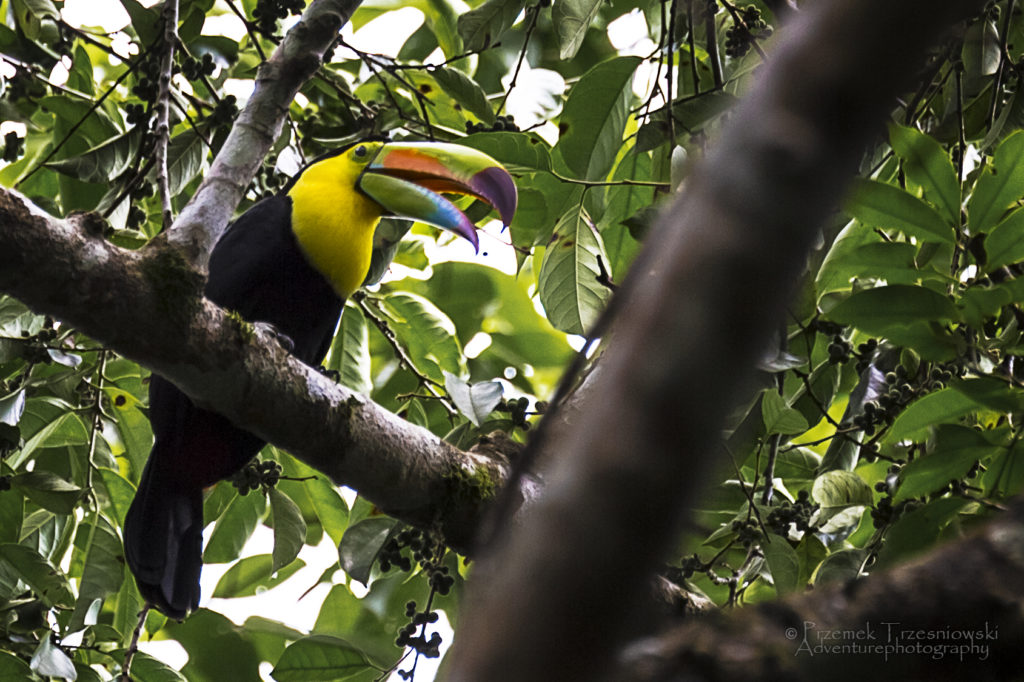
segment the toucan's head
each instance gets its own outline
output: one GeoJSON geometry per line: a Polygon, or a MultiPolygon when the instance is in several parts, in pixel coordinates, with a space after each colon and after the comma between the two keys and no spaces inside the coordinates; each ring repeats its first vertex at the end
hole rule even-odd
{"type": "Polygon", "coordinates": [[[510,223],[518,204],[516,187],[509,173],[495,160],[483,152],[456,144],[425,142],[388,142],[373,141],[358,143],[314,161],[304,173],[314,169],[338,175],[334,180],[339,187],[354,187],[359,193],[379,206],[381,214],[428,223],[466,238],[477,248],[478,240],[474,224],[444,194],[467,195],[482,200],[495,209],[506,226],[510,223]]]}
{"type": "Polygon", "coordinates": [[[342,298],[347,297],[364,281],[370,264],[374,229],[382,216],[387,215],[425,222],[462,236],[478,247],[476,227],[444,194],[470,195],[484,201],[496,209],[503,222],[508,225],[516,209],[517,193],[512,177],[494,159],[479,151],[454,144],[368,141],[355,144],[317,159],[304,169],[285,190],[291,201],[291,226],[300,247],[312,265],[327,279],[342,298]]]}

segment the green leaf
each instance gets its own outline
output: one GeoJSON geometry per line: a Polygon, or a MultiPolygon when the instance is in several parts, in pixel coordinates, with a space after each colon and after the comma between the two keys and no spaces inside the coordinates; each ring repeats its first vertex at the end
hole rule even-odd
{"type": "Polygon", "coordinates": [[[342,568],[353,579],[365,585],[368,583],[370,574],[381,548],[398,522],[391,518],[379,517],[372,517],[361,520],[347,529],[339,546],[339,555],[342,568]]]}
{"type": "Polygon", "coordinates": [[[967,414],[977,410],[980,406],[978,402],[958,391],[948,387],[928,394],[915,401],[898,416],[883,439],[884,443],[897,443],[904,440],[918,441],[924,439],[935,425],[952,422],[967,414]]]}
{"type": "Polygon", "coordinates": [[[0,399],[0,423],[11,425],[16,427],[24,411],[26,403],[26,393],[25,389],[21,389],[13,393],[0,399]]]}
{"type": "Polygon", "coordinates": [[[11,458],[10,465],[15,468],[19,467],[23,462],[28,461],[38,448],[53,448],[87,444],[89,436],[88,432],[78,415],[71,412],[66,412],[40,429],[29,439],[18,453],[11,458]]]}
{"type": "Polygon", "coordinates": [[[83,153],[67,159],[48,162],[47,166],[62,173],[86,182],[105,183],[117,178],[129,168],[138,150],[140,136],[132,130],[93,147],[83,153]]]}
{"type": "Polygon", "coordinates": [[[774,583],[779,596],[783,596],[796,591],[799,587],[800,569],[800,560],[796,552],[786,539],[774,533],[768,533],[768,542],[762,544],[762,548],[774,583]]]}
{"type": "Polygon", "coordinates": [[[133,679],[139,682],[189,682],[186,678],[179,672],[158,659],[142,651],[137,651],[133,658],[130,672],[133,679]]]}
{"type": "Polygon", "coordinates": [[[371,360],[369,349],[369,336],[367,322],[361,310],[356,306],[350,303],[345,306],[341,319],[339,333],[335,335],[330,354],[326,364],[328,368],[339,372],[341,384],[358,393],[369,394],[372,389],[371,360]]]}
{"type": "Polygon", "coordinates": [[[824,509],[839,509],[859,505],[870,505],[873,501],[872,489],[866,482],[853,472],[841,470],[833,470],[825,473],[815,479],[812,489],[812,497],[824,509]]]}
{"type": "Polygon", "coordinates": [[[568,168],[580,179],[599,180],[607,176],[615,161],[622,143],[632,97],[632,76],[643,59],[636,57],[617,57],[601,63],[587,71],[571,89],[559,120],[560,138],[555,148],[568,168]]]}
{"type": "Polygon", "coordinates": [[[516,19],[525,6],[525,0],[488,0],[484,4],[461,15],[457,21],[457,30],[463,41],[465,49],[469,51],[479,51],[488,47],[513,25],[516,19]]]}
{"type": "Polygon", "coordinates": [[[501,383],[497,381],[483,382],[471,384],[448,372],[445,372],[445,387],[459,411],[471,421],[474,425],[479,426],[491,414],[501,401],[503,390],[501,383]]]}
{"type": "Polygon", "coordinates": [[[944,217],[951,225],[959,221],[960,207],[960,188],[951,159],[939,142],[933,138],[913,128],[891,124],[889,128],[891,146],[903,163],[902,168],[908,179],[921,187],[926,198],[941,210],[944,217]]]}
{"type": "Polygon", "coordinates": [[[151,45],[159,38],[160,18],[158,11],[144,6],[136,0],[119,0],[131,19],[131,24],[143,45],[151,45]]]}
{"type": "Polygon", "coordinates": [[[283,582],[305,566],[305,562],[300,559],[294,561],[275,573],[273,556],[269,554],[262,554],[242,558],[228,569],[217,583],[212,596],[216,598],[235,598],[252,596],[269,590],[283,582]]]}
{"type": "Polygon", "coordinates": [[[958,497],[944,497],[932,501],[918,508],[904,514],[889,528],[876,565],[878,569],[892,566],[924,551],[933,545],[939,537],[940,533],[959,513],[971,501],[958,497]]]}
{"type": "Polygon", "coordinates": [[[917,458],[906,464],[900,472],[900,484],[894,497],[894,502],[926,495],[947,487],[952,479],[962,479],[976,461],[982,460],[998,451],[998,447],[988,442],[982,433],[974,429],[952,424],[942,424],[937,427],[935,442],[926,455],[917,458]]]}
{"type": "Polygon", "coordinates": [[[333,485],[320,476],[305,483],[309,496],[323,529],[335,544],[339,544],[348,525],[349,509],[344,499],[333,485]]]}
{"type": "Polygon", "coordinates": [[[43,508],[58,514],[72,514],[76,508],[83,492],[81,488],[49,471],[41,470],[15,475],[10,478],[11,485],[23,495],[43,508]]]}
{"type": "Polygon", "coordinates": [[[912,321],[925,321],[946,322],[959,320],[958,311],[949,298],[933,290],[918,286],[902,285],[891,285],[868,289],[856,292],[836,305],[828,314],[831,319],[837,322],[854,326],[873,335],[886,336],[895,328],[902,328],[912,321]]]}
{"type": "Polygon", "coordinates": [[[828,555],[828,550],[818,537],[810,533],[806,533],[795,550],[800,560],[800,574],[798,580],[798,589],[810,583],[815,572],[828,555]]]}
{"type": "Polygon", "coordinates": [[[86,541],[84,566],[81,576],[78,597],[68,630],[73,632],[88,624],[95,624],[86,619],[90,612],[96,608],[97,604],[119,590],[123,579],[124,558],[121,540],[112,527],[102,516],[95,515],[89,524],[80,526],[78,532],[87,536],[86,541]]]}
{"type": "Polygon", "coordinates": [[[30,667],[33,672],[45,677],[56,677],[71,681],[77,680],[78,676],[73,663],[60,647],[54,645],[51,637],[46,633],[40,640],[30,662],[30,667]]]}
{"type": "Polygon", "coordinates": [[[66,577],[35,550],[24,545],[7,543],[0,545],[0,561],[13,570],[15,574],[31,588],[36,595],[48,607],[59,606],[70,608],[74,602],[66,577]]]}
{"type": "Polygon", "coordinates": [[[538,171],[550,171],[552,167],[550,147],[546,141],[535,133],[519,132],[499,132],[474,133],[459,140],[460,145],[474,148],[486,153],[510,170],[527,172],[538,171]]]}
{"type": "Polygon", "coordinates": [[[953,243],[954,237],[952,223],[924,201],[895,186],[875,180],[859,178],[855,180],[843,208],[846,213],[866,224],[886,229],[896,229],[907,235],[925,241],[953,243]]]}
{"type": "Polygon", "coordinates": [[[822,585],[834,582],[848,582],[859,577],[861,569],[868,554],[866,550],[858,549],[844,549],[829,555],[820,565],[815,576],[814,585],[822,585]]]}
{"type": "MultiPolygon", "coordinates": [[[[190,128],[171,139],[168,149],[168,175],[169,187],[171,196],[177,196],[202,170],[206,154],[205,142],[196,130],[190,128]]],[[[155,182],[155,170],[149,179],[155,182]]]]}
{"type": "Polygon", "coordinates": [[[32,41],[38,41],[44,44],[53,44],[59,41],[60,35],[58,24],[60,17],[59,11],[51,0],[12,0],[10,7],[19,26],[27,38],[32,41]]]}
{"type": "Polygon", "coordinates": [[[287,648],[271,672],[272,677],[279,682],[323,682],[346,679],[355,675],[373,668],[364,653],[343,640],[325,635],[313,635],[296,641],[287,648]]]}
{"type": "Polygon", "coordinates": [[[17,542],[20,538],[21,531],[24,514],[24,498],[18,494],[0,492],[0,543],[17,542]]]}
{"type": "Polygon", "coordinates": [[[1024,209],[1017,209],[1012,212],[1003,220],[995,226],[985,238],[984,245],[987,260],[984,266],[984,272],[991,272],[1003,266],[1024,260],[1024,240],[1022,236],[1024,232],[1024,209]]]}
{"type": "Polygon", "coordinates": [[[456,69],[444,67],[438,67],[430,72],[443,91],[451,97],[466,110],[473,114],[484,123],[493,124],[495,119],[495,115],[483,89],[477,82],[467,75],[456,69]]]}
{"type": "Polygon", "coordinates": [[[774,389],[767,389],[763,392],[762,403],[762,416],[768,434],[777,434],[791,435],[808,431],[809,425],[802,415],[796,410],[787,406],[785,400],[774,389]]]}
{"type": "Polygon", "coordinates": [[[553,326],[567,333],[584,335],[597,319],[610,296],[610,289],[599,281],[600,274],[599,257],[607,266],[608,260],[601,238],[584,209],[577,207],[564,214],[557,225],[552,239],[547,248],[538,276],[538,290],[541,302],[553,326]]]}
{"type": "Polygon", "coordinates": [[[235,496],[217,521],[203,554],[203,563],[225,563],[233,561],[238,558],[245,543],[249,538],[266,511],[266,500],[261,491],[254,491],[244,496],[240,495],[235,496]]]}
{"type": "Polygon", "coordinates": [[[391,326],[399,342],[406,350],[418,370],[437,382],[443,382],[443,371],[461,374],[465,366],[454,325],[444,313],[426,298],[403,291],[393,291],[380,302],[381,308],[393,324],[391,326]]]}
{"type": "Polygon", "coordinates": [[[1024,194],[1024,131],[1017,131],[1005,139],[997,148],[991,163],[983,168],[978,178],[972,194],[967,204],[968,222],[971,234],[987,233],[1000,219],[1007,208],[1024,194]]]}
{"type": "Polygon", "coordinates": [[[296,557],[304,544],[306,536],[306,524],[302,517],[302,513],[296,503],[286,495],[275,488],[271,488],[268,492],[274,532],[273,562],[273,571],[277,571],[291,563],[296,557]]]}
{"type": "Polygon", "coordinates": [[[0,682],[24,682],[30,680],[37,680],[28,664],[16,656],[6,651],[0,650],[0,682]]]}
{"type": "Polygon", "coordinates": [[[561,0],[553,5],[552,12],[552,19],[560,50],[559,59],[568,60],[575,57],[583,43],[585,36],[597,14],[601,4],[600,0],[561,0]]]}

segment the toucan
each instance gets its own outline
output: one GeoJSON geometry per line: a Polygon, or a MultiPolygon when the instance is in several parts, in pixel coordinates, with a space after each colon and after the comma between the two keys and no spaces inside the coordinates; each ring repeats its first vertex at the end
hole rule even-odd
{"type": "MultiPolygon", "coordinates": [[[[475,225],[444,194],[470,195],[492,206],[508,226],[517,204],[516,186],[508,172],[490,156],[467,147],[449,143],[365,141],[325,154],[307,165],[276,195],[257,202],[230,225],[212,251],[204,294],[213,302],[251,322],[268,323],[285,339],[298,360],[317,366],[328,352],[345,300],[365,281],[371,260],[374,230],[382,217],[388,215],[425,222],[457,234],[479,247],[475,225]]],[[[170,382],[154,374],[149,385],[149,414],[155,440],[124,523],[125,555],[144,600],[171,618],[182,620],[199,606],[204,489],[242,469],[265,444],[262,439],[238,427],[219,414],[199,407],[170,382]]]]}

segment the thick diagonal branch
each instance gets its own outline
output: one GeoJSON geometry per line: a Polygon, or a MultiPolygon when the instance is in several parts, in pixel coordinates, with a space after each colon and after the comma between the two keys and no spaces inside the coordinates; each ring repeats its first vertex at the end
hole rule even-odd
{"type": "Polygon", "coordinates": [[[780,319],[818,227],[838,203],[862,153],[879,129],[900,90],[915,72],[931,39],[984,4],[978,0],[935,3],[924,0],[835,0],[814,3],[787,27],[757,86],[738,107],[718,146],[691,175],[683,195],[665,211],[617,296],[622,297],[600,374],[572,424],[546,440],[544,461],[554,462],[544,494],[476,569],[474,595],[460,623],[449,680],[598,680],[641,599],[651,574],[665,557],[697,490],[708,483],[717,438],[735,398],[752,377],[756,358],[780,319]]]}

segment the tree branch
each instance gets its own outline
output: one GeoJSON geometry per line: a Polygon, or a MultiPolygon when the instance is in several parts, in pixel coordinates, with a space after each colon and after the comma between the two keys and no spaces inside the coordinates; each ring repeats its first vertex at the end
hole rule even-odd
{"type": "Polygon", "coordinates": [[[167,234],[167,241],[182,250],[189,262],[204,270],[211,249],[227,225],[245,190],[269,149],[281,133],[292,100],[304,83],[315,74],[342,27],[358,7],[362,0],[314,0],[287,34],[270,59],[261,65],[253,93],[238,117],[230,133],[199,188],[167,234]]]}
{"type": "Polygon", "coordinates": [[[1006,680],[1018,674],[1020,645],[1024,639],[1024,509],[1019,503],[1012,513],[995,521],[981,532],[931,553],[926,560],[913,562],[847,585],[833,585],[780,602],[755,606],[690,621],[663,634],[633,643],[620,662],[635,682],[677,680],[698,673],[701,678],[725,682],[750,679],[827,680],[903,679],[928,680],[962,679],[968,663],[972,680],[1006,680]],[[919,640],[908,637],[906,633],[926,633],[919,640]],[[951,647],[968,648],[959,653],[951,647]],[[973,635],[988,632],[991,637],[973,635]]]}
{"type": "Polygon", "coordinates": [[[231,317],[201,296],[202,280],[175,248],[157,243],[137,252],[117,248],[101,238],[105,223],[93,214],[77,214],[64,221],[51,218],[15,191],[0,189],[0,290],[19,299],[34,310],[59,319],[174,382],[199,405],[214,410],[315,467],[336,482],[354,488],[388,514],[422,527],[439,527],[452,547],[466,553],[484,509],[506,478],[507,463],[501,458],[457,450],[426,430],[406,422],[368,399],[335,384],[282,349],[271,332],[231,317]]]}
{"type": "Polygon", "coordinates": [[[547,438],[539,461],[552,463],[544,493],[476,567],[474,591],[461,618],[448,680],[599,680],[631,623],[651,575],[673,546],[682,513],[693,505],[696,493],[708,482],[718,434],[738,393],[751,378],[756,359],[780,319],[819,225],[837,205],[861,155],[934,36],[984,3],[974,0],[937,4],[920,0],[837,0],[815,4],[791,24],[755,88],[736,109],[717,149],[691,174],[685,193],[664,212],[616,297],[616,318],[598,377],[576,420],[547,438]]]}

